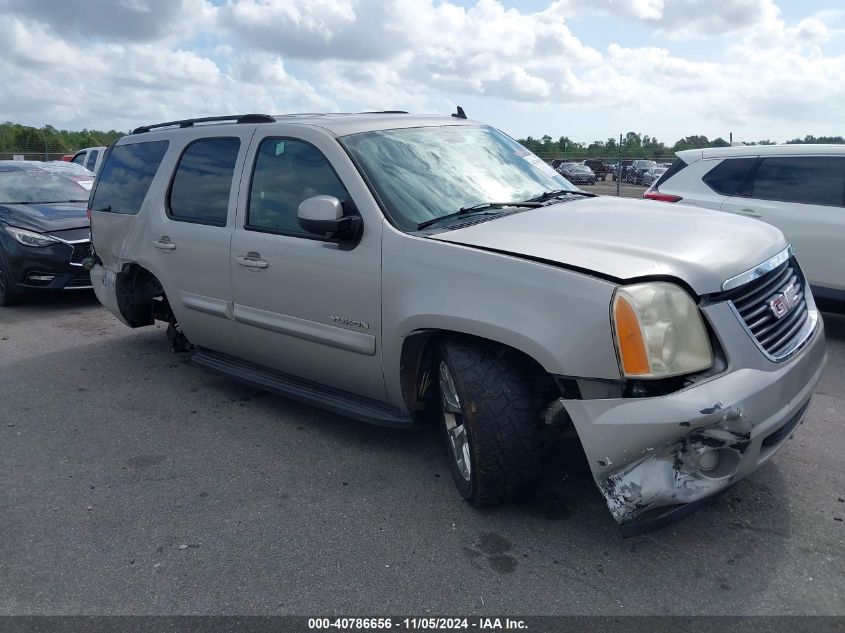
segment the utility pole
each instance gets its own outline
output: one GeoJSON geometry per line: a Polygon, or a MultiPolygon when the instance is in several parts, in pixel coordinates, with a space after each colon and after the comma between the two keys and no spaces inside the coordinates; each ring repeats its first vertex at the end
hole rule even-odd
{"type": "Polygon", "coordinates": [[[729,135],[729,142],[732,147],[733,140],[732,142],[732,132],[730,132],[729,135]]]}

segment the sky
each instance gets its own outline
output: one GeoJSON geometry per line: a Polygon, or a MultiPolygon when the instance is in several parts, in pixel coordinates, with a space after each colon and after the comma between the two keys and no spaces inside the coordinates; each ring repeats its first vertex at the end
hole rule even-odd
{"type": "Polygon", "coordinates": [[[67,129],[130,129],[146,123],[218,114],[401,110],[450,114],[460,104],[470,118],[489,123],[516,137],[551,135],[588,143],[636,130],[670,143],[693,133],[744,141],[845,134],[845,4],[840,0],[359,0],[0,0],[0,120],[67,129]]]}

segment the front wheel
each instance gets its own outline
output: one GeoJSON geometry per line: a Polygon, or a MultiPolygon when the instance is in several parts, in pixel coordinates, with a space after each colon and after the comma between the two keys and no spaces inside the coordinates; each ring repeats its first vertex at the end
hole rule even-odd
{"type": "Polygon", "coordinates": [[[480,343],[457,341],[450,341],[440,345],[436,367],[440,395],[441,427],[448,451],[453,479],[461,495],[474,507],[488,506],[514,499],[532,488],[540,476],[542,464],[541,433],[539,414],[529,383],[503,350],[480,343]]]}
{"type": "Polygon", "coordinates": [[[8,274],[2,254],[0,251],[0,306],[9,306],[14,305],[20,302],[21,298],[20,294],[15,291],[14,286],[8,274]]]}

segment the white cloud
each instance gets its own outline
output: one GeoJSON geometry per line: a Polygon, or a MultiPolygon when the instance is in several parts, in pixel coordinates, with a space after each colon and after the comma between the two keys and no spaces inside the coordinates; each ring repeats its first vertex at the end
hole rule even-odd
{"type": "Polygon", "coordinates": [[[330,110],[337,107],[334,102],[321,96],[309,83],[291,76],[278,56],[253,53],[233,57],[223,69],[215,61],[190,50],[165,48],[151,44],[102,43],[83,45],[57,39],[41,24],[13,18],[0,22],[0,40],[5,41],[5,54],[0,60],[0,79],[14,87],[3,101],[2,118],[28,122],[37,125],[48,123],[58,126],[128,129],[144,123],[193,116],[262,110],[272,112],[291,107],[302,110],[330,110]],[[32,113],[38,113],[38,119],[32,121],[32,113]]]}
{"type": "Polygon", "coordinates": [[[207,0],[85,0],[81,1],[61,0],[0,0],[0,13],[4,20],[13,15],[42,23],[58,35],[70,39],[82,39],[93,37],[114,41],[131,42],[146,42],[169,38],[184,38],[199,30],[209,27],[213,21],[215,10],[207,0]]]}
{"type": "Polygon", "coordinates": [[[466,8],[444,0],[230,0],[218,8],[206,0],[87,0],[79,3],[0,0],[0,38],[5,44],[0,63],[0,81],[14,88],[0,106],[0,118],[73,127],[130,127],[155,120],[243,111],[269,112],[374,109],[445,110],[470,99],[499,114],[498,124],[517,134],[553,132],[570,135],[608,136],[621,128],[701,132],[704,127],[751,126],[765,134],[834,133],[845,123],[845,115],[828,104],[842,103],[845,59],[825,53],[841,36],[845,11],[830,9],[787,24],[772,0],[630,0],[558,0],[533,13],[506,7],[498,0],[480,0],[466,8]],[[651,33],[636,45],[613,44],[600,49],[578,35],[578,26],[596,18],[609,25],[635,21],[651,33]],[[714,52],[705,59],[689,59],[678,53],[680,37],[706,37],[714,52]],[[582,17],[577,23],[569,19],[576,7],[582,17]]]}

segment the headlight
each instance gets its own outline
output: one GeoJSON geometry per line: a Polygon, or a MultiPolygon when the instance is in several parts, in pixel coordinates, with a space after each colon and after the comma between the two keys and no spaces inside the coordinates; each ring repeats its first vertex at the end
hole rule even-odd
{"type": "Polygon", "coordinates": [[[613,298],[612,311],[615,341],[622,374],[629,378],[660,378],[681,375],[703,370],[713,366],[713,355],[708,336],[699,310],[687,292],[672,283],[662,282],[650,282],[618,288],[613,298]]]}
{"type": "Polygon", "coordinates": [[[15,237],[17,241],[26,246],[35,247],[46,247],[61,241],[50,236],[27,230],[9,226],[5,226],[5,229],[15,237]]]}

